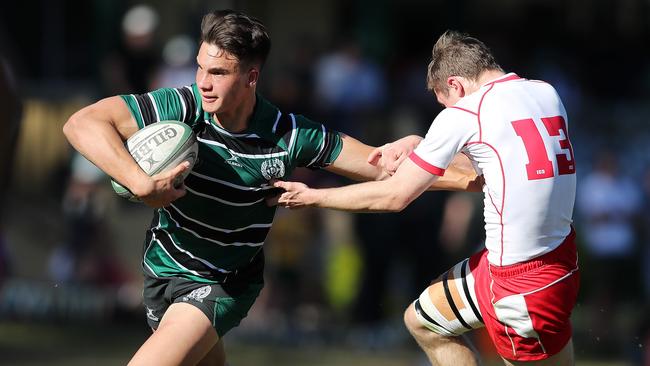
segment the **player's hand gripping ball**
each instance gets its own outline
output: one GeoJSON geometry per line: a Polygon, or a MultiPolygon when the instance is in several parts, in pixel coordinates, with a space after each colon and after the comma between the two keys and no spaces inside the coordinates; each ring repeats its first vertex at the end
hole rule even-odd
{"type": "MultiPolygon", "coordinates": [[[[174,168],[184,161],[189,161],[190,167],[179,178],[175,185],[180,185],[193,168],[198,156],[198,144],[195,135],[190,127],[183,123],[175,121],[162,121],[144,127],[127,139],[126,144],[127,149],[144,172],[151,176],[174,168]]],[[[134,202],[140,202],[140,199],[124,186],[112,179],[111,184],[115,192],[120,196],[134,202]]]]}

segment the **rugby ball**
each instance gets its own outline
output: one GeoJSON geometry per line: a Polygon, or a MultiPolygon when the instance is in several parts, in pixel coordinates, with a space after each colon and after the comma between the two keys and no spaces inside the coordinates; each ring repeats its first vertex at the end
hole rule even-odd
{"type": "MultiPolygon", "coordinates": [[[[128,138],[125,145],[128,151],[144,172],[151,176],[174,168],[184,161],[189,161],[190,169],[186,170],[174,185],[180,185],[191,170],[197,160],[198,152],[198,145],[195,134],[187,124],[175,121],[161,121],[144,127],[128,138]]],[[[134,202],[140,202],[139,198],[132,193],[129,189],[112,179],[111,184],[114,191],[120,196],[134,202]]]]}

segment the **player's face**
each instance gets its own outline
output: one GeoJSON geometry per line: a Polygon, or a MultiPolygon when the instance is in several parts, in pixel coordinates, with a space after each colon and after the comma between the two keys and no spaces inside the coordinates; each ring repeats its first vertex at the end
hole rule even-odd
{"type": "Polygon", "coordinates": [[[241,65],[235,56],[222,50],[218,47],[204,42],[202,43],[197,56],[197,65],[196,82],[201,96],[203,109],[209,113],[226,113],[237,109],[245,99],[254,96],[254,88],[257,74],[255,70],[241,70],[241,65]]]}

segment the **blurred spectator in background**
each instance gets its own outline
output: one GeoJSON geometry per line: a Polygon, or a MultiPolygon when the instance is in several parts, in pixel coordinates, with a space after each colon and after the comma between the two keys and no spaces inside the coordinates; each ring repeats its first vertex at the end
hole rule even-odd
{"type": "Polygon", "coordinates": [[[17,86],[12,68],[7,57],[7,53],[3,44],[0,41],[0,112],[0,122],[3,132],[0,136],[0,171],[0,285],[5,277],[9,274],[9,257],[6,249],[3,222],[4,209],[7,204],[7,194],[12,175],[15,150],[18,138],[22,108],[21,102],[17,92],[17,86]]]}
{"type": "Polygon", "coordinates": [[[643,208],[640,210],[641,214],[639,225],[640,231],[640,235],[642,266],[641,264],[644,289],[644,297],[646,305],[650,305],[650,166],[648,166],[643,173],[641,185],[643,197],[643,208]]]}
{"type": "Polygon", "coordinates": [[[641,256],[641,264],[643,284],[644,300],[642,308],[643,319],[641,323],[640,332],[642,338],[643,354],[643,365],[650,365],[650,166],[648,165],[643,173],[642,180],[643,206],[641,212],[642,214],[639,223],[640,230],[641,256]]]}
{"type": "Polygon", "coordinates": [[[66,241],[53,250],[49,259],[48,268],[50,277],[58,283],[68,283],[87,284],[116,287],[124,283],[128,277],[122,267],[113,243],[114,238],[111,232],[107,216],[107,206],[110,201],[110,192],[106,191],[106,175],[80,154],[75,153],[71,163],[71,171],[62,203],[62,209],[66,232],[66,241]]]}
{"type": "Polygon", "coordinates": [[[482,228],[483,224],[483,214],[482,216],[483,204],[480,195],[464,192],[452,192],[447,200],[445,205],[441,227],[440,241],[444,249],[445,254],[453,258],[457,258],[470,255],[482,249],[485,238],[482,228]]]}
{"type": "Polygon", "coordinates": [[[581,182],[578,192],[577,207],[582,223],[586,260],[591,270],[585,272],[585,290],[586,302],[590,304],[590,325],[593,329],[593,337],[599,341],[600,351],[608,351],[606,347],[620,347],[633,344],[630,338],[631,329],[639,320],[635,318],[639,308],[641,297],[641,289],[637,236],[635,229],[635,222],[640,213],[642,198],[638,186],[619,166],[619,158],[613,151],[603,150],[597,155],[593,169],[581,182]],[[604,314],[610,321],[601,321],[604,314]],[[625,329],[612,329],[620,326],[625,329]]]}
{"type": "Polygon", "coordinates": [[[151,89],[154,77],[158,70],[160,59],[160,51],[156,42],[156,31],[158,24],[158,13],[148,5],[139,5],[130,9],[125,15],[122,21],[122,41],[119,49],[107,57],[101,66],[101,74],[106,94],[135,93],[143,93],[151,89]]]}
{"type": "Polygon", "coordinates": [[[11,45],[5,35],[0,29],[0,112],[0,126],[4,132],[0,136],[0,172],[0,286],[10,272],[10,259],[5,240],[4,227],[4,209],[7,205],[8,189],[11,183],[13,168],[14,157],[18,140],[22,110],[22,103],[17,88],[16,76],[11,62],[9,58],[11,45]]]}
{"type": "Polygon", "coordinates": [[[307,336],[313,336],[313,324],[304,319],[305,309],[312,308],[314,312],[317,330],[327,326],[318,320],[323,314],[323,307],[326,302],[323,296],[323,264],[318,254],[324,252],[322,221],[317,211],[279,211],[274,218],[274,227],[267,239],[268,247],[265,251],[266,260],[265,273],[265,290],[259,305],[264,307],[264,313],[255,326],[263,326],[269,335],[293,342],[307,341],[307,336]]]}
{"type": "Polygon", "coordinates": [[[166,87],[176,87],[182,85],[191,85],[194,81],[197,67],[194,58],[196,54],[196,43],[192,38],[185,34],[181,34],[173,37],[165,43],[162,53],[163,63],[158,72],[152,81],[151,89],[156,89],[166,87]]]}
{"type": "MultiPolygon", "coordinates": [[[[337,47],[320,57],[313,68],[314,107],[333,128],[355,135],[361,136],[372,143],[379,143],[393,138],[393,131],[387,128],[377,129],[377,125],[388,125],[378,118],[385,109],[384,104],[387,98],[387,80],[379,67],[370,59],[365,56],[361,44],[351,38],[337,44],[337,47]]],[[[357,332],[351,336],[357,346],[372,347],[380,346],[389,340],[386,333],[381,330],[392,328],[385,324],[392,313],[390,303],[395,294],[392,280],[399,271],[399,265],[395,259],[399,258],[403,263],[410,263],[413,246],[420,243],[408,241],[401,242],[397,236],[398,228],[409,220],[395,215],[352,215],[347,212],[338,215],[352,223],[356,232],[358,248],[346,252],[348,257],[357,251],[361,258],[360,288],[356,292],[356,298],[351,309],[351,320],[359,327],[357,332]],[[385,228],[381,232],[377,231],[377,227],[385,228]],[[385,233],[396,233],[389,236],[385,233]]],[[[346,249],[346,246],[329,246],[330,253],[327,258],[337,258],[337,251],[346,249]]],[[[413,275],[416,270],[407,264],[409,275],[413,275]]],[[[318,212],[323,216],[332,215],[332,212],[318,212]]],[[[408,211],[417,215],[418,209],[408,211]]]]}
{"type": "Polygon", "coordinates": [[[316,71],[314,65],[317,59],[316,56],[318,41],[308,36],[304,35],[293,39],[291,49],[278,56],[283,58],[273,72],[269,74],[269,78],[264,85],[268,95],[283,109],[292,110],[305,115],[314,115],[319,108],[321,112],[329,110],[329,106],[321,106],[321,101],[314,98],[315,92],[314,88],[316,71]],[[312,108],[314,104],[317,108],[312,108]]]}
{"type": "Polygon", "coordinates": [[[434,194],[424,195],[418,200],[414,201],[410,207],[398,214],[368,214],[355,216],[356,226],[362,260],[361,284],[354,309],[353,318],[361,328],[360,345],[373,348],[380,348],[395,340],[387,330],[394,330],[395,326],[392,322],[402,305],[418,295],[420,289],[426,287],[441,269],[449,266],[449,256],[445,255],[440,244],[440,232],[444,206],[448,196],[448,192],[438,192],[434,194]],[[427,226],[426,232],[419,229],[427,226]]]}
{"type": "Polygon", "coordinates": [[[18,138],[20,124],[21,108],[20,100],[17,94],[16,85],[11,67],[8,60],[3,55],[2,50],[0,50],[0,109],[3,113],[0,116],[2,119],[1,125],[4,132],[0,141],[0,154],[3,158],[0,161],[0,209],[6,206],[6,195],[10,182],[14,153],[18,138]]]}
{"type": "Polygon", "coordinates": [[[354,41],[348,40],[332,52],[323,56],[317,63],[315,69],[315,81],[316,99],[315,106],[323,109],[328,117],[326,118],[333,128],[346,133],[363,136],[360,132],[364,121],[368,121],[373,112],[381,108],[387,97],[387,88],[385,78],[375,63],[364,57],[360,45],[354,41]]]}

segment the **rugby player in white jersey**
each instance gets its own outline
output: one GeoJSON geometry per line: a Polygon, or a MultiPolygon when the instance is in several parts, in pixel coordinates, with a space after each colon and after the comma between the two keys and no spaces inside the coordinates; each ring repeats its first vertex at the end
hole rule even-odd
{"type": "Polygon", "coordinates": [[[337,188],[316,190],[299,183],[277,181],[275,185],[286,190],[278,199],[280,205],[291,208],[311,206],[360,212],[401,211],[442,176],[455,154],[461,152],[469,157],[476,170],[484,179],[485,249],[456,265],[436,279],[406,310],[404,318],[407,327],[434,365],[477,365],[476,356],[458,335],[485,326],[497,350],[506,364],[570,365],[574,363],[570,317],[579,286],[579,275],[572,219],[576,185],[575,164],[568,133],[568,119],[561,100],[552,86],[544,82],[525,79],[502,70],[488,48],[479,40],[458,32],[448,31],[434,45],[427,75],[428,88],[446,108],[434,120],[425,138],[389,179],[337,188]]]}

